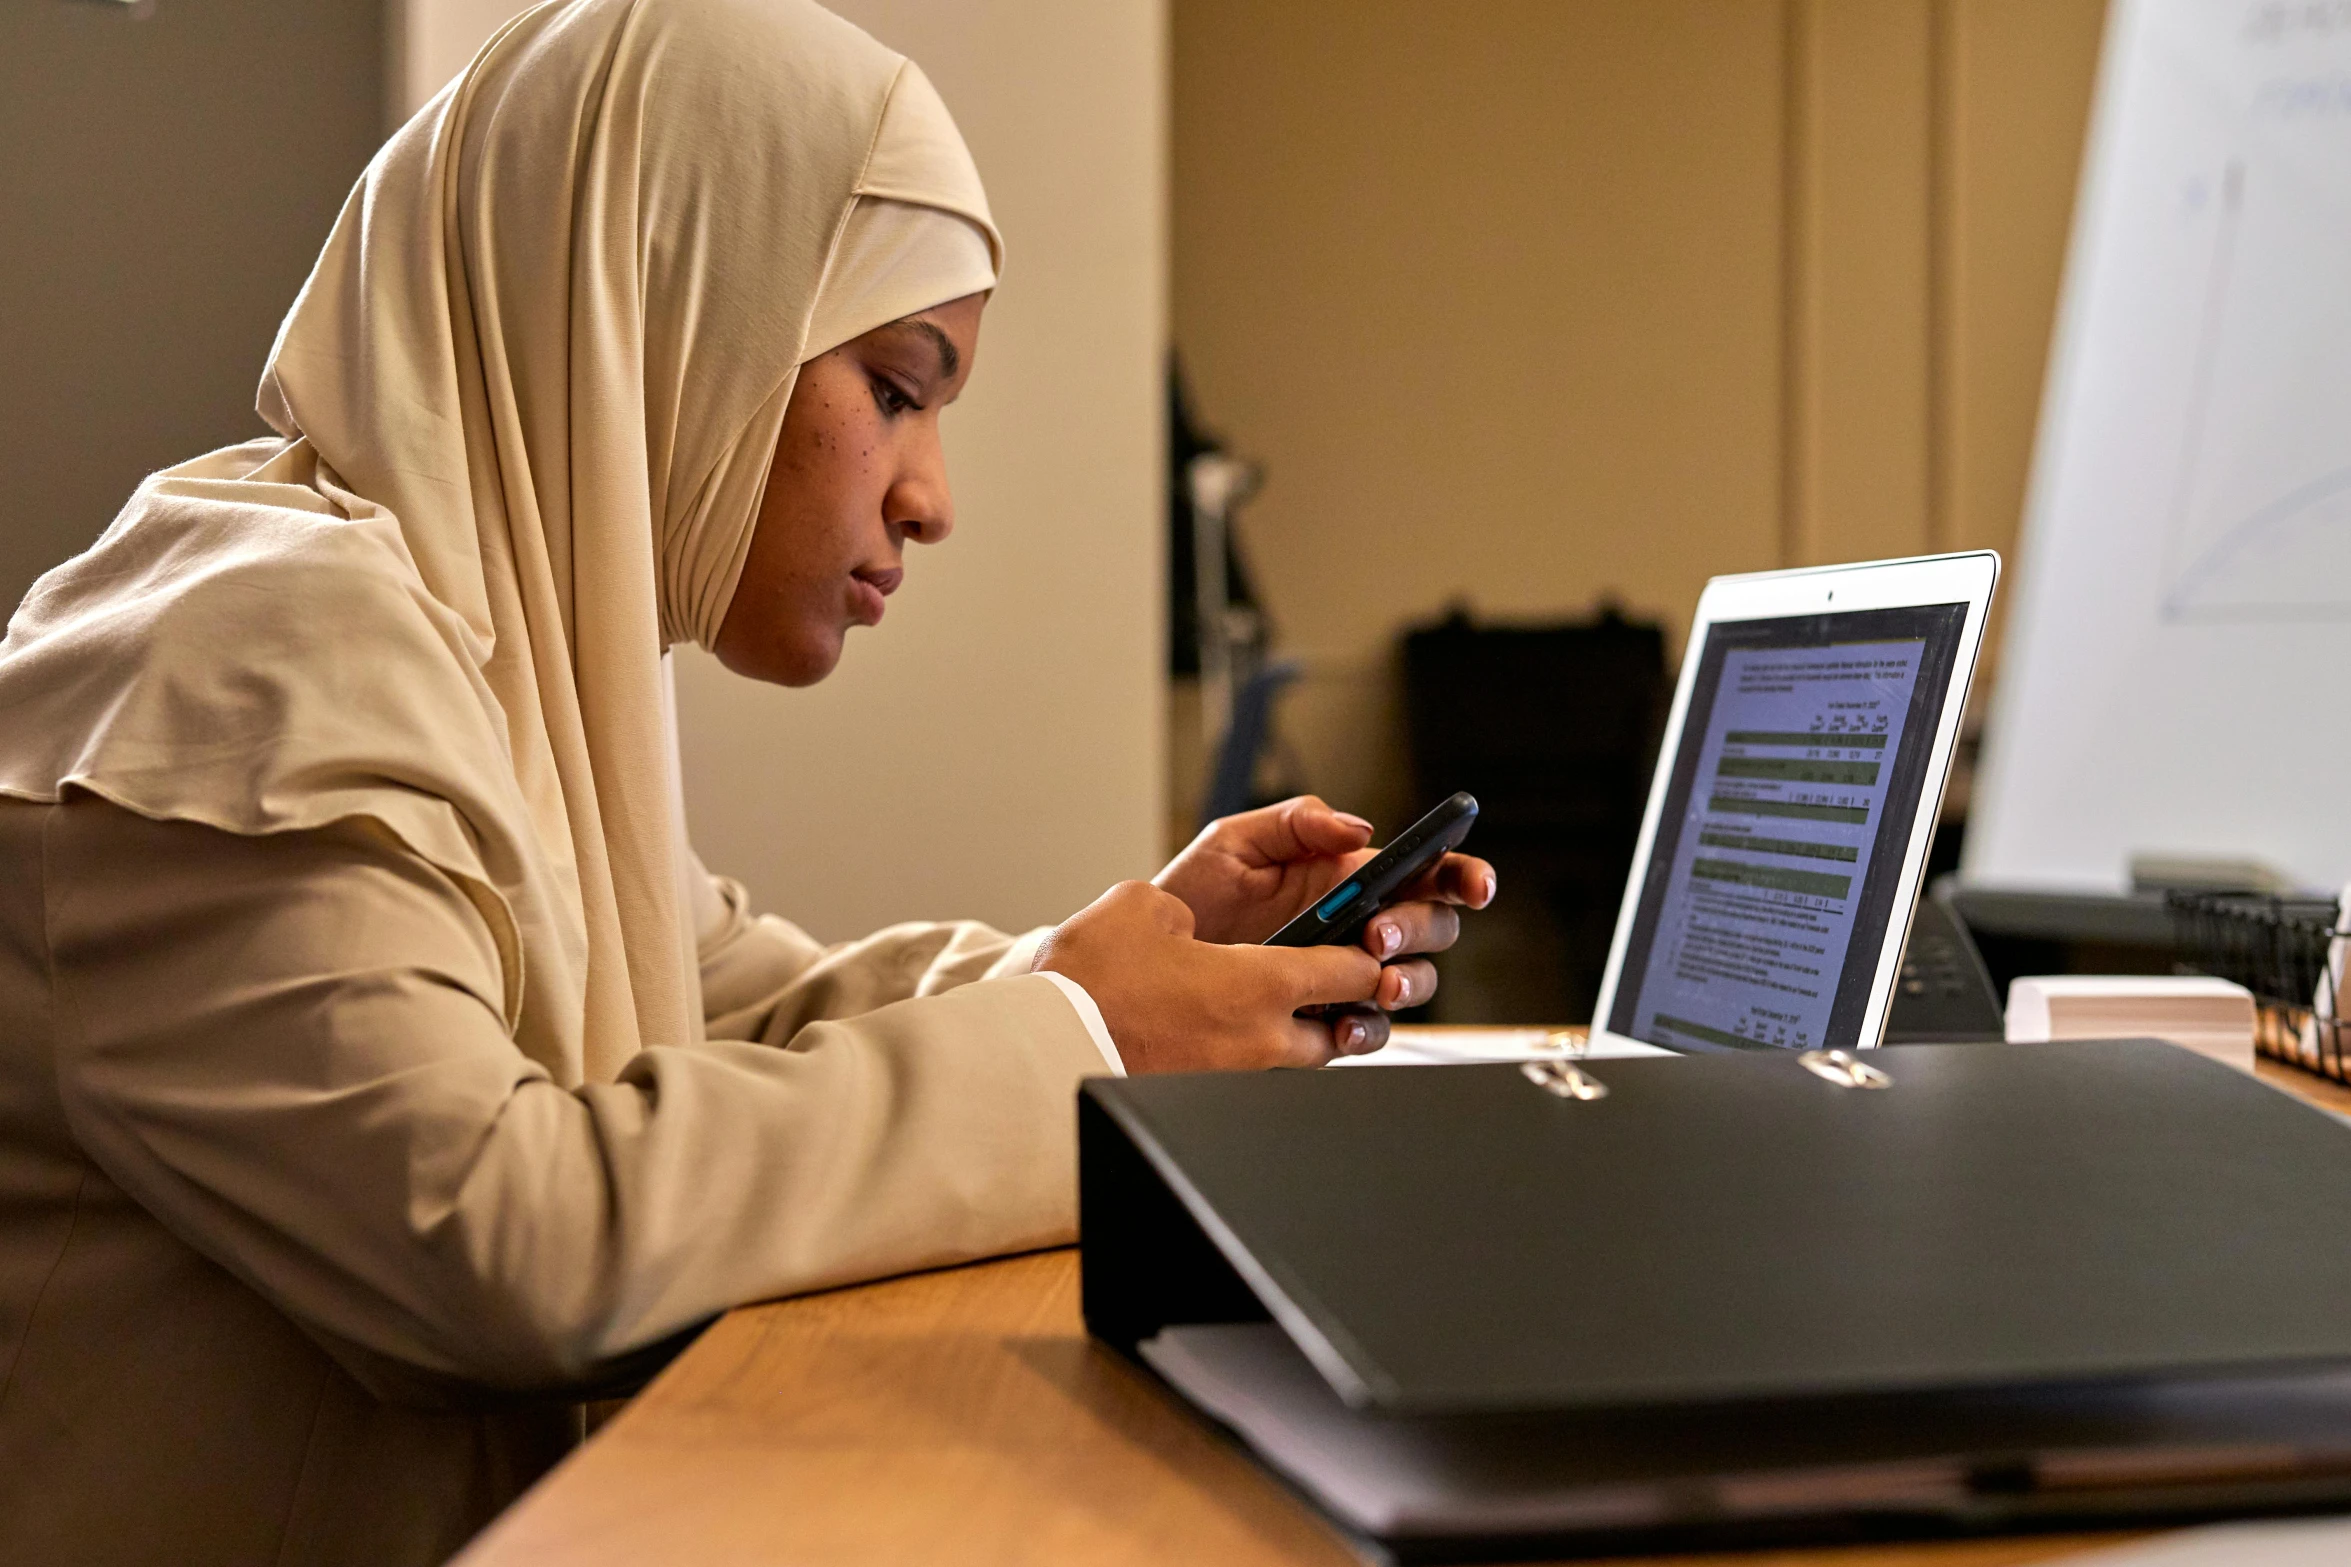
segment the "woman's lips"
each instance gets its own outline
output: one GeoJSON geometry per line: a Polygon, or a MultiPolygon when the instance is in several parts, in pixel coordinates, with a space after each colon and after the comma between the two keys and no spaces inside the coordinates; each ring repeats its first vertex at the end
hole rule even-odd
{"type": "Polygon", "coordinates": [[[886,597],[897,589],[904,577],[903,567],[862,569],[852,573],[851,597],[856,620],[869,626],[880,624],[884,614],[886,597]]]}

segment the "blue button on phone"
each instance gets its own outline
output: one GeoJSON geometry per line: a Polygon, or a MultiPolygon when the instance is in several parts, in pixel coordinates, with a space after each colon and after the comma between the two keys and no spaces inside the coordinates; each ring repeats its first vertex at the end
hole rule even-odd
{"type": "Polygon", "coordinates": [[[1361,883],[1350,882],[1343,885],[1317,906],[1314,912],[1316,917],[1327,921],[1356,898],[1362,891],[1361,883]]]}

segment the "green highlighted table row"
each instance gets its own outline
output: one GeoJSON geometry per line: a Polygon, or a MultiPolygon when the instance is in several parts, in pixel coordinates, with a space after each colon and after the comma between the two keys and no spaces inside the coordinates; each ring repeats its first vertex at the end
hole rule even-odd
{"type": "Polygon", "coordinates": [[[1689,1038],[1735,1049],[1754,1050],[1767,1050],[1777,1048],[1765,1042],[1658,1013],[1653,1015],[1653,1026],[1689,1038]]]}
{"type": "Polygon", "coordinates": [[[1729,795],[1716,794],[1709,799],[1709,810],[1725,814],[1737,814],[1820,821],[1851,825],[1865,824],[1868,819],[1867,807],[1847,807],[1763,799],[1752,799],[1729,795]]]}
{"type": "Polygon", "coordinates": [[[1725,737],[1727,743],[1745,745],[1792,746],[1883,749],[1887,738],[1884,733],[1839,732],[1753,731],[1730,731],[1725,737]]]}
{"type": "Polygon", "coordinates": [[[1700,858],[1693,862],[1692,871],[1696,877],[1714,881],[1807,895],[1843,898],[1848,895],[1852,880],[1851,876],[1780,868],[1727,860],[1700,858]]]}
{"type": "Polygon", "coordinates": [[[1882,764],[1876,761],[1833,761],[1790,758],[1748,758],[1726,757],[1717,762],[1717,775],[1722,778],[1765,779],[1777,781],[1861,785],[1873,785],[1877,782],[1882,764]]]}
{"type": "Polygon", "coordinates": [[[1737,849],[1852,863],[1858,861],[1858,847],[1813,841],[1759,837],[1737,833],[1702,831],[1699,837],[1700,844],[1711,847],[1737,849]]]}

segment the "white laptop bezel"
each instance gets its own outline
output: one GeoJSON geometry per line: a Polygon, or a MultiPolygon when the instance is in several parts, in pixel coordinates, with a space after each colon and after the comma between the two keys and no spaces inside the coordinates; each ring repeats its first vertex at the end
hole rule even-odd
{"type": "Polygon", "coordinates": [[[1591,1025],[1593,1047],[1650,1053],[1659,1047],[1610,1030],[1629,938],[1648,872],[1707,636],[1714,625],[1804,615],[1965,603],[1967,609],[1927,762],[1925,778],[1894,891],[1899,919],[1889,917],[1858,1039],[1860,1047],[1876,1047],[1882,1035],[1983,637],[1986,616],[2000,570],[1998,553],[1986,551],[1712,578],[1700,598],[1688,638],[1591,1025]]]}

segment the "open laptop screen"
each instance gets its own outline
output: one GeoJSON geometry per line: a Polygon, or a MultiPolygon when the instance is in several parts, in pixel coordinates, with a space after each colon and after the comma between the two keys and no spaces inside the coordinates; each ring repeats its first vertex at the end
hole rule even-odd
{"type": "Polygon", "coordinates": [[[1716,623],[1708,629],[1619,975],[1609,1029],[1619,1035],[1679,1050],[1852,1047],[1857,1043],[1969,606],[1948,604],[1716,623]]]}

